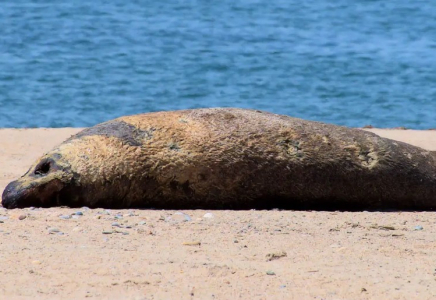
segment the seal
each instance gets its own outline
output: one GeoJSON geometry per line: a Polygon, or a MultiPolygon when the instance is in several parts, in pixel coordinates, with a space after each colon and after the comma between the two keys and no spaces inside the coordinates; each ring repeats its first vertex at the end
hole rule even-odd
{"type": "Polygon", "coordinates": [[[19,179],[10,183],[3,192],[2,205],[7,208],[19,208],[31,206],[48,207],[53,206],[121,208],[164,208],[169,209],[192,208],[227,209],[331,209],[361,210],[395,209],[436,210],[436,154],[408,144],[387,139],[366,131],[299,119],[256,110],[229,108],[212,108],[149,113],[118,118],[84,130],[73,136],[43,156],[19,179]]]}

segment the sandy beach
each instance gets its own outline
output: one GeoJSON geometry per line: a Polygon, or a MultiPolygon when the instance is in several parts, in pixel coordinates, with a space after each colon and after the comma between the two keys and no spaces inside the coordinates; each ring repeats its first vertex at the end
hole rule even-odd
{"type": "MultiPolygon", "coordinates": [[[[9,210],[0,207],[0,299],[272,299],[436,299],[436,216],[434,212],[368,212],[274,211],[138,210],[122,210],[51,208],[47,209],[34,208],[9,210]]],[[[12,180],[24,174],[34,160],[79,130],[75,128],[56,129],[0,129],[0,192],[12,180]]],[[[436,150],[436,131],[367,129],[382,136],[416,145],[429,150],[436,150]]]]}

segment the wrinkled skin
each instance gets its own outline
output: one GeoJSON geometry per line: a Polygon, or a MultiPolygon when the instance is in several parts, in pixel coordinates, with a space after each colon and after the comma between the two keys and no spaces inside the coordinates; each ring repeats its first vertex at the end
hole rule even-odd
{"type": "Polygon", "coordinates": [[[2,195],[2,205],[7,208],[34,206],[48,207],[62,205],[77,207],[81,206],[115,208],[141,207],[146,208],[222,208],[245,209],[253,208],[318,209],[407,209],[436,210],[436,153],[403,143],[386,139],[365,131],[298,119],[259,111],[230,109],[203,109],[152,113],[123,117],[88,128],[69,139],[42,157],[19,179],[9,184],[2,195]]]}

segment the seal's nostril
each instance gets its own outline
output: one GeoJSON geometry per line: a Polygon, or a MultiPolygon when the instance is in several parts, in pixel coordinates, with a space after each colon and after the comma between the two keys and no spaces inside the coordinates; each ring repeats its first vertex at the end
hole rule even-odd
{"type": "Polygon", "coordinates": [[[9,209],[18,207],[17,206],[16,201],[19,196],[16,191],[18,186],[18,184],[16,181],[9,183],[6,187],[2,195],[2,206],[9,209]]]}

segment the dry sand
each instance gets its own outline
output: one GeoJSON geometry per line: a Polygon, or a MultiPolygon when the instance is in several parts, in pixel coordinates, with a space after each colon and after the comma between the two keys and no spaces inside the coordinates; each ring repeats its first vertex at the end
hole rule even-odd
{"type": "MultiPolygon", "coordinates": [[[[299,211],[219,211],[187,210],[182,212],[149,210],[135,210],[71,209],[63,208],[6,210],[0,207],[0,299],[279,299],[436,299],[436,216],[434,212],[331,212],[299,211]],[[207,213],[212,213],[212,218],[203,217],[207,213]],[[83,215],[71,215],[79,210],[83,215]]],[[[11,180],[23,174],[34,160],[79,129],[0,129],[0,191],[11,180]]],[[[372,130],[380,135],[407,142],[436,151],[436,131],[388,130],[372,130]]]]}

